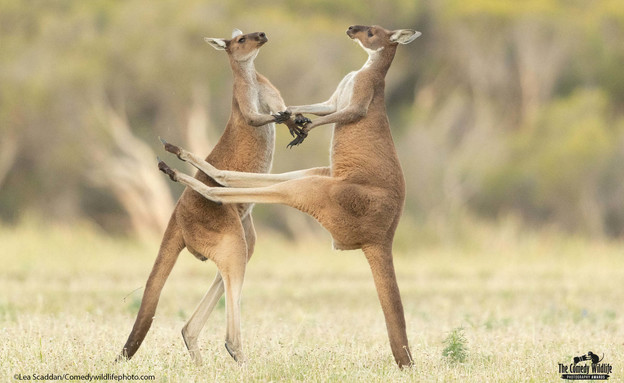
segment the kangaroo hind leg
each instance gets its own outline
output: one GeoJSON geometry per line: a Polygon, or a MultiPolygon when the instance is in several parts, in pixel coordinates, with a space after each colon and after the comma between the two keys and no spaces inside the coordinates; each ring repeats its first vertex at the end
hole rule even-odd
{"type": "MultiPolygon", "coordinates": [[[[198,336],[225,290],[223,280],[220,273],[218,272],[209,290],[202,299],[195,311],[182,330],[182,335],[191,357],[196,364],[200,365],[202,361],[198,343],[198,336]]],[[[255,245],[255,240],[256,236],[251,215],[249,215],[242,221],[247,247],[247,261],[252,256],[255,245]]]]}
{"type": "Polygon", "coordinates": [[[225,346],[230,355],[240,364],[244,363],[245,359],[243,352],[240,330],[241,325],[240,306],[240,301],[247,260],[247,247],[244,239],[244,235],[239,236],[227,235],[221,240],[215,254],[214,260],[222,277],[225,292],[226,312],[226,335],[225,346]]]}
{"type": "Polygon", "coordinates": [[[412,365],[413,361],[407,340],[406,327],[404,312],[393,264],[391,245],[385,246],[375,246],[364,246],[363,250],[369,263],[373,275],[374,281],[385,319],[392,352],[396,362],[401,368],[412,365]]]}
{"type": "Polygon", "coordinates": [[[172,218],[165,232],[158,255],[148,278],[138,314],[134,325],[121,353],[115,361],[119,361],[131,358],[137,351],[145,337],[152,323],[162,289],[171,271],[177,260],[180,253],[185,246],[182,234],[174,218],[172,218]]]}
{"type": "Polygon", "coordinates": [[[202,364],[202,360],[198,343],[198,336],[208,319],[211,313],[224,292],[224,287],[222,278],[220,273],[218,271],[211,286],[198,305],[191,317],[182,329],[182,336],[193,361],[198,365],[202,364]]]}

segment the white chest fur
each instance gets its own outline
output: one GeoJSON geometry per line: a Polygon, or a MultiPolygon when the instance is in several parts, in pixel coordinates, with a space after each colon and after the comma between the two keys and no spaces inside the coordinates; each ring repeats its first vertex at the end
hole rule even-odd
{"type": "Polygon", "coordinates": [[[364,65],[360,70],[349,73],[341,82],[338,87],[337,110],[345,109],[350,103],[353,95],[355,82],[358,75],[361,72],[367,69],[378,59],[379,55],[383,48],[376,50],[369,49],[363,46],[359,40],[356,40],[369,55],[368,59],[364,65]]]}
{"type": "Polygon", "coordinates": [[[360,72],[355,70],[344,77],[339,86],[338,96],[337,101],[337,110],[341,110],[347,107],[350,103],[353,93],[356,75],[360,72]]]}

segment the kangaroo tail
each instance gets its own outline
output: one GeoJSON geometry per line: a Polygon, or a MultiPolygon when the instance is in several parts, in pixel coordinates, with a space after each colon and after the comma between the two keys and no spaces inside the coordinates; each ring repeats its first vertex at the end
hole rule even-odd
{"type": "Polygon", "coordinates": [[[165,232],[158,254],[146,284],[144,293],[139,311],[135,322],[131,332],[120,355],[118,356],[117,361],[129,359],[135,354],[145,337],[152,323],[162,289],[171,271],[177,260],[180,253],[185,247],[183,237],[174,217],[172,217],[165,232]]]}

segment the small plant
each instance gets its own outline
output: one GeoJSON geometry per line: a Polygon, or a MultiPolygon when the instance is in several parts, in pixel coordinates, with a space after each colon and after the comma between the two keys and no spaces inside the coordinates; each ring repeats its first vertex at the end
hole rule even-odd
{"type": "Polygon", "coordinates": [[[468,353],[467,340],[465,336],[463,327],[459,327],[452,330],[449,334],[444,340],[445,347],[443,350],[442,355],[449,360],[454,363],[463,363],[467,359],[468,353]]]}

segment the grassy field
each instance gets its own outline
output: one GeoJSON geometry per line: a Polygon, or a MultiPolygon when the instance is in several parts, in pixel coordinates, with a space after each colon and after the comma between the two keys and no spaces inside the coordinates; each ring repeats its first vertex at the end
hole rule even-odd
{"type": "Polygon", "coordinates": [[[216,269],[210,262],[201,263],[184,251],[165,288],[153,327],[133,361],[113,364],[132,326],[146,279],[156,253],[157,244],[145,245],[130,240],[106,237],[84,227],[57,229],[32,224],[0,229],[0,376],[7,382],[49,374],[92,375],[99,374],[154,375],[157,381],[182,381],[417,382],[560,382],[558,363],[569,365],[574,357],[593,351],[614,367],[610,381],[624,381],[624,246],[537,233],[529,234],[502,227],[477,233],[470,245],[434,245],[399,251],[395,257],[415,366],[401,372],[394,364],[388,344],[383,318],[366,261],[360,252],[331,251],[329,237],[316,243],[292,244],[270,235],[260,235],[256,253],[249,264],[243,295],[243,339],[248,363],[239,368],[224,350],[225,320],[223,304],[218,305],[200,338],[205,363],[200,368],[191,363],[180,335],[181,328],[212,281],[216,269]],[[466,337],[459,341],[467,353],[463,363],[442,354],[449,344],[443,340],[455,329],[466,337]]]}

